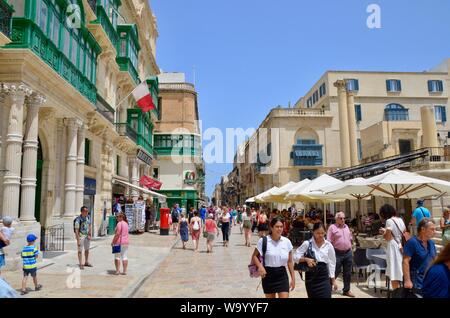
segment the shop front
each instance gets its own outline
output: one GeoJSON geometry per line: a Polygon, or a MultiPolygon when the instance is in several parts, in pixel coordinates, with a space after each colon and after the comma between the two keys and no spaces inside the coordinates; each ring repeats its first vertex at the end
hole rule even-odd
{"type": "Polygon", "coordinates": [[[159,190],[158,193],[164,194],[167,198],[167,207],[172,208],[174,204],[179,204],[179,206],[187,211],[192,207],[197,210],[199,209],[200,199],[197,190],[159,190]]]}
{"type": "Polygon", "coordinates": [[[94,222],[94,218],[95,214],[94,211],[94,207],[96,191],[96,180],[94,179],[84,177],[84,188],[83,205],[87,207],[89,211],[89,217],[91,220],[92,224],[96,224],[94,222]]]}

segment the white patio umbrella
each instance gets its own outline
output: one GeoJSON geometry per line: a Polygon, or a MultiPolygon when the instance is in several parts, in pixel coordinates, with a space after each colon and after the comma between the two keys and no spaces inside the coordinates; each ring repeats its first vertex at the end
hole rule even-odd
{"type": "Polygon", "coordinates": [[[249,203],[254,203],[255,201],[255,197],[250,197],[252,198],[249,198],[244,202],[249,203]]]}
{"type": "MultiPolygon", "coordinates": [[[[262,196],[263,201],[265,202],[284,203],[288,203],[291,201],[285,200],[285,196],[289,193],[289,191],[295,187],[298,183],[296,183],[291,181],[286,184],[280,187],[269,192],[262,196]]],[[[308,179],[304,179],[308,181],[310,180],[308,179]]]]}
{"type": "MultiPolygon", "coordinates": [[[[352,184],[347,184],[338,189],[330,190],[334,194],[363,194],[376,196],[391,197],[395,199],[398,206],[398,199],[410,199],[428,197],[441,194],[446,192],[450,192],[450,182],[444,180],[422,176],[415,173],[395,169],[374,177],[367,179],[364,183],[362,180],[356,181],[352,184]]],[[[327,191],[331,189],[328,187],[327,191]]]]}
{"type": "Polygon", "coordinates": [[[255,198],[255,202],[260,203],[264,203],[267,201],[264,201],[263,197],[269,194],[271,190],[272,191],[280,188],[277,187],[275,186],[265,191],[254,197],[255,198]]]}

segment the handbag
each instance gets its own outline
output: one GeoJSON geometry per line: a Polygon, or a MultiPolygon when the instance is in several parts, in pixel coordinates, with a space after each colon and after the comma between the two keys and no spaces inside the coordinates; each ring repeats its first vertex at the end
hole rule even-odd
{"type": "MultiPolygon", "coordinates": [[[[113,245],[112,248],[112,254],[122,253],[121,252],[121,244],[116,244],[118,245],[113,245]]],[[[120,242],[121,240],[122,232],[122,228],[121,226],[120,237],[120,242]]]]}
{"type": "MultiPolygon", "coordinates": [[[[411,237],[410,233],[406,231],[406,229],[402,232],[399,227],[397,223],[393,218],[392,220],[396,226],[399,231],[399,232],[403,233],[401,235],[401,244],[403,248],[405,246],[407,242],[411,237]]],[[[397,243],[399,243],[398,241],[397,243]]],[[[395,240],[395,237],[394,238],[395,240]]]]}
{"type": "MultiPolygon", "coordinates": [[[[314,267],[309,267],[307,263],[308,262],[300,262],[298,263],[294,263],[294,270],[296,270],[302,272],[306,272],[313,271],[314,269],[314,267]]],[[[308,248],[303,257],[313,259],[315,260],[315,254],[313,250],[312,249],[312,243],[310,239],[308,242],[308,248]]]]}
{"type": "Polygon", "coordinates": [[[206,238],[208,237],[208,232],[204,231],[203,233],[203,237],[206,238]]]}
{"type": "MultiPolygon", "coordinates": [[[[249,273],[250,277],[255,278],[259,278],[260,276],[260,274],[257,266],[252,261],[248,266],[249,273]]],[[[263,256],[260,255],[259,257],[259,261],[265,266],[265,256],[267,248],[267,238],[265,235],[263,238],[262,250],[263,248],[263,256]]]]}

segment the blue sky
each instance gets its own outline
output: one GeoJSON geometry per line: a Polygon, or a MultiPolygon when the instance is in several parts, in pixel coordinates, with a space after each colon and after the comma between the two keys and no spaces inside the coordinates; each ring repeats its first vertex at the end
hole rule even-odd
{"type": "MultiPolygon", "coordinates": [[[[157,44],[157,62],[163,71],[185,72],[189,83],[194,81],[193,71],[195,67],[196,88],[199,95],[199,110],[204,130],[209,127],[217,127],[224,131],[228,127],[257,128],[270,109],[279,105],[293,104],[328,70],[424,71],[450,57],[450,0],[347,0],[343,1],[327,0],[318,1],[284,0],[151,0],[151,6],[157,18],[160,35],[157,44]],[[369,29],[366,24],[369,14],[365,11],[370,4],[378,4],[381,9],[381,29],[369,29]]],[[[209,197],[221,175],[228,174],[233,164],[214,164],[206,164],[206,192],[209,197]]]]}

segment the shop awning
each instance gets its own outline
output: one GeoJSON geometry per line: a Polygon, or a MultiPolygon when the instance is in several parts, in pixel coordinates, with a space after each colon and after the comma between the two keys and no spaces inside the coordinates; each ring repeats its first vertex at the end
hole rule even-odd
{"type": "Polygon", "coordinates": [[[121,180],[117,179],[113,179],[112,181],[113,185],[115,183],[120,183],[124,185],[128,186],[144,193],[150,194],[152,196],[156,197],[160,199],[165,199],[168,197],[166,196],[161,194],[147,189],[143,188],[121,180]]]}

